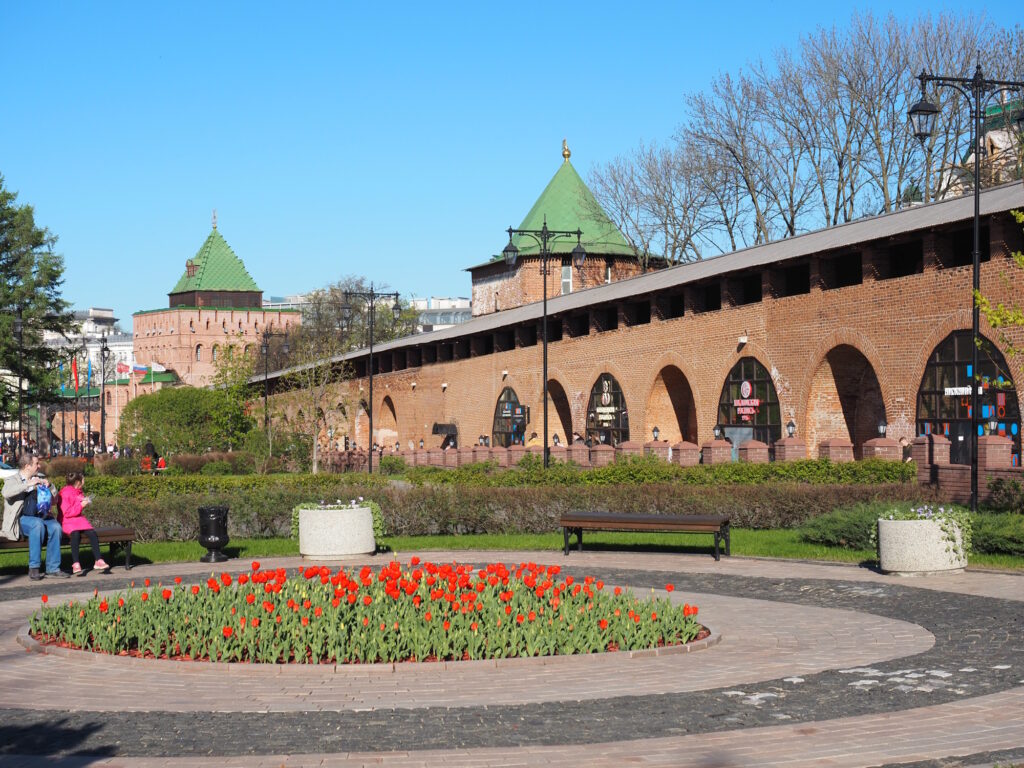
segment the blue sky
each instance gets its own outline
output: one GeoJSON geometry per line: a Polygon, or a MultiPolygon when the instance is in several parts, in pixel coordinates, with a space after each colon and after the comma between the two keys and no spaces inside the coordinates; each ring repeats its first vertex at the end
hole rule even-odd
{"type": "MultiPolygon", "coordinates": [[[[303,292],[355,273],[409,295],[469,296],[468,267],[501,250],[507,226],[518,224],[560,164],[561,139],[567,137],[581,175],[646,141],[666,140],[681,121],[683,94],[701,89],[720,71],[733,72],[819,26],[845,26],[854,8],[913,17],[924,10],[970,12],[972,3],[870,2],[851,6],[819,2],[509,3],[64,3],[0,2],[0,50],[5,72],[0,130],[0,171],[21,202],[35,205],[37,221],[57,235],[66,264],[65,297],[77,308],[112,306],[128,331],[132,312],[166,306],[167,294],[209,232],[212,209],[217,208],[219,229],[267,296],[303,292]]],[[[996,19],[1019,19],[1018,2],[991,0],[984,10],[996,19]]]]}

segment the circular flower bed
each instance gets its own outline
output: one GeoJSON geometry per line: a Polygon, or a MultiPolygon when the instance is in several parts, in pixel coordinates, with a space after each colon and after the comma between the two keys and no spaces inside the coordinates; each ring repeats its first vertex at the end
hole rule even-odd
{"type": "Polygon", "coordinates": [[[29,629],[37,641],[105,653],[188,660],[273,663],[355,663],[475,659],[576,654],[615,650],[632,650],[687,643],[707,633],[696,621],[697,606],[674,605],[666,598],[641,600],[628,590],[609,589],[597,578],[559,578],[560,567],[525,563],[509,566],[496,562],[478,569],[470,565],[422,563],[414,556],[407,569],[395,560],[378,570],[332,571],[324,565],[288,572],[284,569],[264,570],[254,561],[251,574],[213,576],[203,585],[183,585],[178,577],[171,586],[145,584],[113,597],[94,596],[87,601],[50,606],[44,594],[42,609],[32,616],[29,629]]]}

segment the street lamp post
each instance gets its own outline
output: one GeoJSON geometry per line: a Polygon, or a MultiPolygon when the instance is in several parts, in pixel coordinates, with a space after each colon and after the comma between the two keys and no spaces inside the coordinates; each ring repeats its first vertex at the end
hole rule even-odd
{"type": "Polygon", "coordinates": [[[542,319],[543,435],[543,465],[546,470],[549,464],[548,429],[548,343],[547,320],[547,284],[548,262],[551,255],[549,244],[561,238],[576,237],[576,245],[571,254],[572,263],[576,269],[580,269],[587,255],[581,243],[582,231],[552,230],[548,228],[545,216],[541,230],[520,229],[508,228],[509,242],[503,250],[503,256],[507,265],[514,266],[519,256],[519,251],[513,240],[513,236],[530,237],[540,248],[543,302],[542,319]]]}
{"type": "Polygon", "coordinates": [[[21,452],[22,430],[22,415],[23,403],[22,399],[23,335],[24,328],[22,311],[20,306],[14,319],[13,329],[18,345],[18,425],[17,448],[16,454],[20,458],[21,452]]]}
{"type": "Polygon", "coordinates": [[[381,299],[394,299],[392,310],[395,321],[399,319],[401,312],[401,306],[399,302],[399,294],[395,292],[376,292],[371,281],[369,292],[346,291],[343,309],[346,321],[350,320],[352,311],[351,300],[355,298],[365,301],[367,306],[369,331],[369,343],[368,378],[369,398],[367,411],[369,424],[368,445],[368,472],[372,474],[373,459],[372,455],[373,449],[373,353],[376,302],[381,299]]]}
{"type": "MultiPolygon", "coordinates": [[[[922,144],[932,135],[939,110],[937,106],[926,99],[926,88],[929,83],[956,90],[969,101],[971,113],[971,144],[974,155],[974,173],[973,186],[974,208],[973,217],[972,340],[971,397],[970,415],[971,449],[971,510],[976,512],[978,504],[978,431],[979,417],[978,392],[980,381],[979,369],[980,281],[980,139],[982,112],[986,100],[997,93],[1024,88],[1024,82],[985,79],[979,62],[972,78],[938,76],[922,71],[918,77],[921,87],[921,99],[911,107],[908,113],[912,131],[922,144]]],[[[1019,129],[1024,129],[1024,110],[1017,120],[1019,129]]]]}
{"type": "Polygon", "coordinates": [[[105,428],[105,389],[107,364],[111,354],[107,341],[106,336],[101,337],[100,355],[101,365],[101,397],[100,401],[101,435],[101,452],[105,452],[107,447],[105,428]]]}
{"type": "Polygon", "coordinates": [[[264,328],[261,337],[261,344],[260,349],[264,359],[264,431],[269,431],[268,385],[269,375],[269,364],[270,342],[273,337],[281,336],[284,340],[282,344],[282,351],[286,355],[290,352],[287,337],[287,333],[282,334],[273,332],[268,328],[264,328]]]}

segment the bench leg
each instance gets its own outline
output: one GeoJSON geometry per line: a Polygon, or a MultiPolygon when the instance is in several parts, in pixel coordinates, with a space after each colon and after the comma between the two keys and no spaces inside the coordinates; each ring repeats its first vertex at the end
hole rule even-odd
{"type": "Polygon", "coordinates": [[[563,553],[566,557],[569,553],[569,542],[570,536],[568,527],[563,527],[564,545],[563,553]]]}
{"type": "Polygon", "coordinates": [[[132,543],[133,542],[129,541],[124,544],[125,554],[125,570],[131,570],[133,566],[132,563],[132,543]]]}
{"type": "Polygon", "coordinates": [[[714,532],[714,557],[716,561],[720,561],[720,538],[721,534],[718,532],[714,532]]]}
{"type": "Polygon", "coordinates": [[[583,548],[582,537],[582,533],[583,529],[580,527],[575,529],[577,540],[577,551],[582,552],[583,548]]]}

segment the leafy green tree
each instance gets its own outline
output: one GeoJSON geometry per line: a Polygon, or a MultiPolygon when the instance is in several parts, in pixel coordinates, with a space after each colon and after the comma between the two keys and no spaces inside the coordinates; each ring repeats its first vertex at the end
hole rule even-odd
{"type": "Polygon", "coordinates": [[[151,441],[159,453],[200,453],[208,449],[223,450],[240,446],[251,426],[251,421],[246,413],[244,402],[230,401],[222,390],[179,387],[162,389],[154,393],[134,398],[124,409],[118,437],[122,445],[141,446],[151,441]]]}
{"type": "Polygon", "coordinates": [[[17,204],[17,194],[7,189],[0,174],[0,316],[0,369],[7,371],[5,394],[0,400],[6,418],[17,421],[17,381],[20,374],[23,384],[23,405],[26,410],[59,385],[57,370],[61,351],[43,344],[43,330],[68,335],[75,327],[73,316],[61,295],[64,267],[63,257],[53,251],[58,238],[35,223],[33,206],[17,204]],[[20,313],[23,321],[22,352],[19,364],[19,345],[14,333],[14,319],[20,313]]]}
{"type": "Polygon", "coordinates": [[[216,360],[212,386],[213,391],[218,397],[212,399],[213,409],[212,416],[216,429],[227,439],[227,448],[236,449],[253,426],[253,421],[248,412],[248,403],[252,396],[252,386],[249,382],[253,375],[257,358],[251,354],[247,355],[242,352],[243,345],[240,340],[238,345],[228,343],[216,360]]]}

